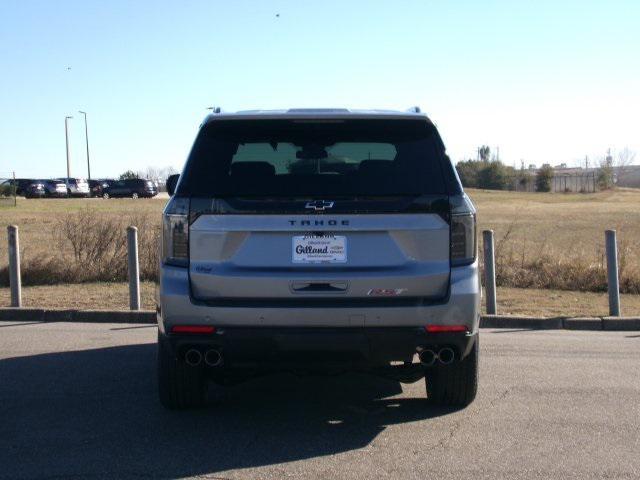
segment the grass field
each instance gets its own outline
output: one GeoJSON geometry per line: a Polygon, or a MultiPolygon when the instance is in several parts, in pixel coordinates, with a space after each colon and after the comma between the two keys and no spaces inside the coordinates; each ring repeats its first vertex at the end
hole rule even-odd
{"type": "MultiPolygon", "coordinates": [[[[478,208],[479,230],[490,228],[496,232],[498,284],[505,287],[604,292],[606,288],[604,249],[604,230],[610,228],[618,230],[622,289],[629,293],[640,293],[640,190],[627,189],[588,194],[546,194],[472,190],[468,192],[478,208]]],[[[0,207],[0,224],[19,224],[24,285],[68,282],[123,281],[126,277],[124,230],[129,223],[139,226],[141,242],[141,266],[143,277],[152,280],[155,272],[160,213],[167,199],[93,199],[27,200],[18,198],[18,207],[0,207]],[[93,228],[102,228],[103,234],[90,236],[78,231],[85,222],[92,222],[93,228]],[[74,249],[73,243],[90,243],[92,248],[74,249]],[[111,238],[108,242],[101,242],[96,237],[111,238]]],[[[6,266],[6,239],[0,243],[0,286],[8,285],[6,266]]],[[[526,296],[513,294],[513,298],[527,301],[526,296]]]]}
{"type": "Polygon", "coordinates": [[[640,190],[630,189],[621,189],[590,194],[533,193],[472,190],[468,192],[478,207],[479,230],[491,229],[495,231],[497,279],[499,285],[526,288],[530,287],[588,291],[606,291],[606,262],[604,250],[604,230],[617,229],[618,239],[621,290],[628,293],[640,293],[640,190]]]}

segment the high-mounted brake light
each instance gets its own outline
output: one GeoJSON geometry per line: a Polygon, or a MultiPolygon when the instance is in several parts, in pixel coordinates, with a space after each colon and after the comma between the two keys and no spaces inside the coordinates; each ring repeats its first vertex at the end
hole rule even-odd
{"type": "Polygon", "coordinates": [[[426,325],[425,329],[427,333],[441,333],[462,332],[468,332],[468,327],[465,325],[426,325]]]}
{"type": "Polygon", "coordinates": [[[196,325],[176,325],[171,328],[171,333],[182,334],[212,334],[216,332],[216,327],[212,326],[196,325]]]}

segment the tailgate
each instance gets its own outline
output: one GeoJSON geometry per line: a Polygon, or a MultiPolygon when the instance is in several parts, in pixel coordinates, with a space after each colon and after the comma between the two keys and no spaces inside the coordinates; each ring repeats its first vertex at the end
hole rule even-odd
{"type": "Polygon", "coordinates": [[[441,299],[447,295],[450,275],[449,246],[449,225],[440,215],[432,213],[410,214],[332,215],[200,215],[191,226],[189,238],[191,290],[194,297],[201,300],[224,299],[272,299],[339,298],[362,299],[377,297],[426,297],[430,299],[441,299]]]}

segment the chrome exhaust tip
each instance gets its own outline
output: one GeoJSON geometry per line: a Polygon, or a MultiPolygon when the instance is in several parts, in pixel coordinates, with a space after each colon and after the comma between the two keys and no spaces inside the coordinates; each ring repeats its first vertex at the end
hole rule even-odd
{"type": "Polygon", "coordinates": [[[205,353],[204,360],[208,366],[213,367],[219,366],[222,362],[222,355],[218,350],[214,349],[210,349],[205,353]]]}
{"type": "Polygon", "coordinates": [[[201,363],[202,359],[202,355],[201,352],[195,349],[189,349],[185,354],[185,362],[189,365],[193,367],[197,366],[201,363]]]}
{"type": "Polygon", "coordinates": [[[433,351],[429,349],[425,349],[418,352],[419,359],[422,364],[426,366],[430,366],[434,365],[434,364],[438,358],[437,354],[433,351]]]}
{"type": "Polygon", "coordinates": [[[455,359],[455,353],[452,348],[446,347],[439,350],[438,354],[438,358],[441,363],[445,365],[451,364],[455,359]]]}

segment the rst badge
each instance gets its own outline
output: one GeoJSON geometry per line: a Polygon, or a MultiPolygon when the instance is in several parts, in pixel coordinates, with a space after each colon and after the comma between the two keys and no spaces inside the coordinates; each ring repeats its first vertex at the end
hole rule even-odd
{"type": "Polygon", "coordinates": [[[389,289],[383,288],[376,288],[368,290],[367,296],[376,296],[391,297],[401,295],[408,290],[405,288],[389,289]]]}

